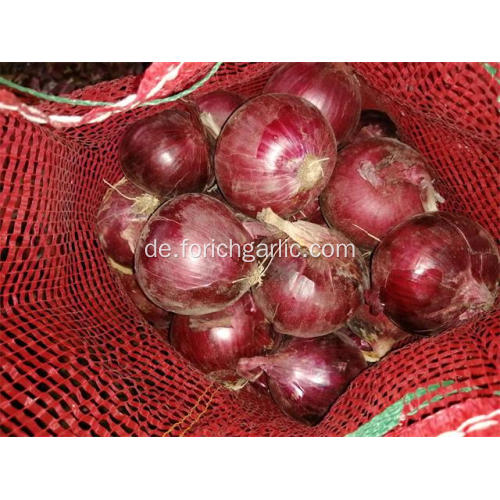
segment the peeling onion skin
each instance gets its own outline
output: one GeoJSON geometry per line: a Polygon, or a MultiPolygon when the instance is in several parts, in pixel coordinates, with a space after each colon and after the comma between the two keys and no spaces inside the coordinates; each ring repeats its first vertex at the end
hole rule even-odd
{"type": "Polygon", "coordinates": [[[264,94],[249,100],[234,112],[226,123],[218,139],[215,155],[215,168],[218,185],[226,200],[234,207],[247,215],[254,216],[262,209],[269,207],[282,216],[289,216],[299,211],[318,196],[331,176],[336,161],[336,142],[332,129],[318,109],[305,100],[290,95],[264,94]]]}
{"type": "Polygon", "coordinates": [[[407,333],[397,326],[382,312],[374,314],[370,311],[370,307],[366,304],[362,304],[357,310],[348,323],[348,328],[360,339],[360,347],[366,360],[370,362],[376,362],[383,358],[395,345],[411,336],[407,333]]]}
{"type": "Polygon", "coordinates": [[[205,126],[212,140],[216,140],[223,126],[229,117],[237,108],[243,104],[244,99],[237,94],[222,90],[217,90],[201,96],[196,99],[196,103],[201,111],[201,121],[205,126]]]}
{"type": "Polygon", "coordinates": [[[117,273],[124,288],[130,298],[139,310],[142,315],[150,324],[163,333],[167,333],[169,330],[172,314],[157,306],[148,299],[140,287],[134,274],[126,274],[119,272],[117,273]]]}
{"type": "Polygon", "coordinates": [[[274,334],[270,324],[256,305],[251,295],[247,293],[235,303],[221,311],[201,316],[187,316],[175,315],[173,319],[170,334],[170,341],[174,348],[185,358],[204,373],[209,374],[211,378],[221,382],[237,382],[241,377],[235,372],[239,358],[261,355],[272,349],[274,342],[274,334]]]}
{"type": "Polygon", "coordinates": [[[375,110],[363,110],[361,116],[359,124],[351,142],[353,143],[376,137],[385,137],[398,139],[398,136],[396,126],[386,113],[375,110]]]}
{"type": "Polygon", "coordinates": [[[136,245],[142,229],[151,213],[159,206],[159,200],[141,189],[126,179],[123,178],[107,190],[103,199],[97,215],[96,229],[100,243],[106,255],[111,258],[119,265],[132,268],[134,263],[134,254],[136,245]]]}
{"type": "Polygon", "coordinates": [[[246,262],[234,251],[232,257],[213,257],[209,246],[204,256],[202,246],[214,244],[214,248],[222,248],[221,244],[229,245],[231,241],[245,251],[244,245],[252,243],[252,238],[230,208],[214,198],[203,194],[185,194],[177,197],[161,205],[148,221],[142,232],[136,251],[135,267],[139,284],[147,296],[158,306],[178,314],[193,315],[205,314],[224,309],[248,291],[253,282],[257,268],[256,262],[246,262]],[[159,248],[162,243],[170,245],[170,257],[160,255],[159,248]],[[152,245],[156,239],[157,251],[155,258],[152,245]],[[197,257],[200,251],[194,244],[201,245],[201,256],[197,257]],[[184,251],[182,243],[185,239],[184,251]]]}
{"type": "Polygon", "coordinates": [[[321,209],[319,202],[319,198],[315,198],[303,208],[298,212],[289,218],[290,221],[294,221],[303,220],[320,225],[327,226],[326,222],[322,214],[321,209]]]}
{"type": "Polygon", "coordinates": [[[367,295],[374,313],[382,310],[395,324],[406,331],[420,335],[428,335],[444,331],[467,321],[479,314],[492,308],[497,295],[500,269],[500,260],[497,247],[491,235],[478,224],[465,216],[443,212],[435,212],[415,216],[402,223],[389,233],[375,250],[372,260],[372,289],[367,295]]]}
{"type": "Polygon", "coordinates": [[[213,183],[213,171],[211,166],[208,137],[199,117],[199,110],[193,104],[186,102],[178,102],[175,107],[136,122],[127,129],[119,144],[118,155],[125,176],[136,185],[161,199],[189,192],[201,192],[213,183]]]}
{"type": "Polygon", "coordinates": [[[285,64],[276,71],[265,86],[264,93],[283,93],[295,95],[304,98],[316,106],[328,120],[332,127],[337,141],[339,145],[346,143],[350,139],[358,124],[361,111],[361,93],[359,81],[352,71],[347,66],[329,63],[304,63],[299,62],[285,64]]]}
{"type": "Polygon", "coordinates": [[[238,373],[251,380],[264,372],[267,376],[267,382],[272,398],[283,412],[289,416],[308,425],[317,425],[351,381],[367,366],[360,349],[346,336],[341,332],[318,338],[289,338],[275,354],[241,359],[238,364],[238,373]]]}
{"type": "MultiPolygon", "coordinates": [[[[337,231],[304,221],[291,223],[285,228],[291,240],[287,242],[282,239],[276,238],[267,240],[268,248],[277,248],[281,243],[281,255],[276,251],[273,260],[268,264],[264,263],[265,273],[261,283],[253,287],[252,292],[257,304],[278,333],[307,338],[327,335],[345,324],[362,302],[364,291],[368,284],[368,272],[360,253],[354,249],[354,258],[349,248],[345,257],[341,249],[341,255],[313,257],[307,249],[308,242],[300,239],[302,232],[306,231],[311,240],[320,244],[347,244],[351,243],[346,237],[337,231]],[[290,242],[294,240],[303,245],[302,254],[298,257],[291,255],[290,242]],[[293,231],[299,231],[299,235],[295,236],[293,231]]],[[[298,247],[292,250],[297,254],[298,247]]]]}
{"type": "Polygon", "coordinates": [[[434,188],[430,169],[420,154],[408,146],[394,139],[386,138],[373,138],[346,146],[339,154],[337,164],[328,184],[319,198],[323,215],[329,225],[341,231],[359,247],[371,250],[390,229],[410,216],[427,211],[434,211],[438,209],[438,203],[444,201],[434,188]]]}

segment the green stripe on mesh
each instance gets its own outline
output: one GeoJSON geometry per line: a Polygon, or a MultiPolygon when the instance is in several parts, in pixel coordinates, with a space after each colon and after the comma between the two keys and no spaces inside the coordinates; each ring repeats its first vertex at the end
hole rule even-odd
{"type": "MultiPolygon", "coordinates": [[[[417,389],[415,392],[406,394],[403,398],[388,407],[365,424],[361,426],[355,431],[347,435],[347,437],[377,437],[382,436],[396,427],[401,421],[404,415],[403,411],[406,405],[415,399],[436,391],[440,388],[450,386],[456,382],[453,380],[446,380],[440,383],[431,385],[417,389]]],[[[421,404],[416,410],[412,410],[411,414],[415,413],[421,408],[431,403],[429,402],[437,401],[452,394],[460,392],[469,392],[474,388],[465,387],[443,395],[437,395],[429,401],[421,404]]]]}

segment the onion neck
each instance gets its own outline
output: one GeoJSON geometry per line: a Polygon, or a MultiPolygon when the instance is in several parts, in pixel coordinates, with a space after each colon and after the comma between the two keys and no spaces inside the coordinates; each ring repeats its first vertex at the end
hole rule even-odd
{"type": "Polygon", "coordinates": [[[285,220],[280,217],[269,208],[266,208],[257,214],[257,219],[260,221],[275,227],[279,230],[284,233],[301,246],[309,250],[313,244],[316,244],[323,239],[322,234],[325,230],[328,234],[328,229],[306,221],[291,222],[285,220]]]}
{"type": "Polygon", "coordinates": [[[436,191],[430,180],[423,180],[421,183],[421,198],[423,207],[426,212],[438,211],[439,209],[437,203],[444,203],[445,199],[436,191]]]}
{"type": "Polygon", "coordinates": [[[297,176],[300,184],[299,191],[307,191],[314,187],[321,181],[324,176],[324,173],[322,163],[329,160],[329,158],[318,158],[312,154],[307,154],[299,168],[297,176]]]}
{"type": "Polygon", "coordinates": [[[124,266],[120,264],[110,257],[108,257],[108,261],[110,266],[121,274],[126,275],[133,275],[133,271],[131,268],[124,266]]]}
{"type": "Polygon", "coordinates": [[[211,137],[215,140],[217,139],[220,133],[220,127],[216,123],[211,113],[203,112],[200,115],[201,122],[207,130],[211,137]]]}
{"type": "Polygon", "coordinates": [[[154,196],[145,192],[143,195],[136,197],[131,209],[137,214],[144,215],[149,215],[160,205],[160,200],[154,196]]]}

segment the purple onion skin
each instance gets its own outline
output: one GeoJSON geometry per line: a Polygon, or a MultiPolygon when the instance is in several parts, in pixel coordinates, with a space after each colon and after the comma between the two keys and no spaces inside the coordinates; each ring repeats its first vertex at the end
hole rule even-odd
{"type": "MultiPolygon", "coordinates": [[[[255,286],[252,290],[256,302],[277,332],[284,334],[305,338],[321,336],[332,332],[346,323],[362,302],[363,294],[367,279],[367,271],[359,251],[352,257],[350,251],[347,256],[314,257],[305,251],[298,257],[292,256],[288,244],[281,241],[281,255],[276,254],[267,268],[261,284],[255,286]],[[285,256],[285,246],[288,250],[285,256]]],[[[335,244],[340,243],[350,243],[341,233],[327,228],[311,224],[319,234],[318,242],[335,244]]],[[[280,243],[280,239],[272,239],[267,242],[269,248],[280,243]]]]}
{"type": "Polygon", "coordinates": [[[346,146],[339,154],[337,164],[328,184],[319,198],[323,215],[330,226],[339,229],[358,246],[364,249],[373,249],[383,236],[393,227],[412,215],[437,209],[437,202],[443,201],[433,188],[431,173],[429,168],[420,154],[408,146],[394,139],[384,138],[373,138],[346,146]]]}
{"type": "Polygon", "coordinates": [[[217,90],[201,96],[196,99],[196,103],[201,111],[201,120],[204,124],[208,124],[207,129],[208,133],[216,140],[223,126],[229,117],[237,108],[243,104],[244,99],[237,94],[222,90],[217,90]]]}
{"type": "Polygon", "coordinates": [[[241,359],[238,364],[238,371],[240,375],[249,379],[255,378],[261,371],[267,375],[269,390],[275,402],[284,413],[297,420],[309,425],[317,425],[348,385],[366,366],[363,355],[356,345],[341,332],[318,338],[289,338],[279,350],[273,355],[241,359]]]}
{"type": "Polygon", "coordinates": [[[143,230],[136,251],[135,268],[139,284],[148,297],[158,306],[178,314],[193,315],[205,314],[224,309],[248,291],[252,283],[251,278],[256,270],[256,262],[250,262],[250,258],[243,259],[244,245],[252,243],[252,238],[230,208],[211,196],[200,194],[184,194],[165,203],[151,216],[143,230]],[[241,257],[235,249],[232,256],[222,257],[212,253],[210,245],[220,249],[222,244],[229,246],[231,242],[241,249],[241,257]],[[169,249],[165,245],[162,258],[159,246],[168,243],[169,249]],[[152,244],[157,243],[155,258],[152,244]],[[203,254],[204,245],[208,245],[206,254],[203,254]],[[170,257],[165,251],[170,249],[170,257]],[[185,240],[184,250],[182,244],[185,240]]]}
{"type": "Polygon", "coordinates": [[[237,362],[240,358],[260,355],[271,349],[274,343],[274,334],[270,324],[256,305],[251,295],[247,293],[232,305],[221,311],[201,316],[185,316],[175,315],[171,325],[170,338],[171,343],[178,352],[200,370],[217,380],[222,381],[235,382],[240,378],[236,371],[237,362]]]}
{"type": "Polygon", "coordinates": [[[465,216],[443,212],[435,212],[415,216],[402,223],[389,233],[375,250],[372,260],[372,289],[370,293],[371,305],[375,312],[380,309],[403,330],[420,335],[428,335],[452,328],[491,308],[497,295],[500,266],[499,253],[492,236],[478,224],[465,216]]]}
{"type": "Polygon", "coordinates": [[[163,200],[168,197],[189,192],[201,192],[213,182],[213,173],[210,158],[208,137],[199,117],[198,109],[189,103],[178,103],[176,107],[136,122],[127,129],[119,145],[118,155],[125,176],[139,187],[163,200]]]}
{"type": "Polygon", "coordinates": [[[237,209],[247,215],[254,216],[261,210],[268,207],[281,216],[289,216],[299,211],[318,196],[331,176],[336,161],[336,142],[331,128],[318,109],[303,99],[288,95],[267,94],[252,98],[234,112],[226,123],[219,137],[215,155],[215,168],[218,185],[227,201],[237,209]]]}
{"type": "Polygon", "coordinates": [[[358,142],[377,137],[384,137],[398,139],[398,136],[396,126],[388,116],[388,115],[380,111],[374,110],[363,110],[361,114],[359,125],[351,142],[358,142]]]}
{"type": "Polygon", "coordinates": [[[328,120],[332,127],[338,144],[343,144],[349,140],[358,125],[361,111],[361,94],[360,85],[355,75],[342,66],[329,63],[286,63],[275,72],[264,88],[265,93],[283,93],[295,95],[304,98],[316,106],[328,120]]]}
{"type": "Polygon", "coordinates": [[[134,274],[126,274],[122,272],[117,272],[121,282],[125,290],[144,318],[158,330],[165,333],[169,331],[172,314],[157,306],[148,299],[140,287],[134,274]]]}

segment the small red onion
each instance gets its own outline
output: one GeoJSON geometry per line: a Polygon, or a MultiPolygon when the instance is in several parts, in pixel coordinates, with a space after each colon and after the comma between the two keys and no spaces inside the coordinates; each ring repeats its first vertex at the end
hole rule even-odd
{"type": "Polygon", "coordinates": [[[243,104],[244,99],[237,94],[222,90],[218,90],[201,96],[196,99],[196,102],[201,111],[201,120],[212,139],[217,139],[224,124],[232,113],[243,104]]]}
{"type": "Polygon", "coordinates": [[[361,114],[359,125],[351,142],[353,143],[376,137],[398,138],[396,126],[386,113],[375,110],[364,110],[361,114]]]}
{"type": "Polygon", "coordinates": [[[241,387],[241,379],[236,372],[236,365],[240,358],[260,355],[271,349],[274,343],[272,328],[256,305],[251,295],[247,293],[236,302],[222,311],[200,316],[185,316],[175,315],[172,324],[170,335],[171,343],[177,351],[195,366],[215,380],[231,384],[233,388],[241,387]]]}
{"type": "Polygon", "coordinates": [[[215,166],[218,185],[227,201],[245,214],[253,216],[264,208],[270,207],[277,213],[284,216],[293,215],[317,197],[326,184],[333,170],[336,157],[336,144],[331,128],[318,109],[303,99],[288,95],[266,94],[254,98],[244,104],[234,112],[226,123],[219,137],[215,155],[215,166]]]}
{"type": "Polygon", "coordinates": [[[258,215],[261,220],[280,229],[290,240],[274,238],[268,241],[267,246],[274,255],[265,267],[265,273],[261,283],[252,289],[257,304],[278,332],[299,337],[314,337],[328,334],[343,325],[352,315],[361,303],[364,289],[367,285],[367,271],[361,256],[350,241],[337,231],[304,221],[292,222],[285,221],[268,209],[258,215]]]}
{"type": "Polygon", "coordinates": [[[398,343],[410,337],[410,335],[399,328],[392,322],[381,312],[377,314],[372,314],[368,305],[362,303],[348,323],[348,328],[357,335],[363,344],[360,347],[366,360],[370,362],[374,362],[378,361],[384,356],[398,343]]]}
{"type": "Polygon", "coordinates": [[[452,328],[491,308],[497,295],[500,269],[500,259],[497,247],[491,235],[478,224],[465,216],[443,212],[436,212],[414,216],[388,233],[377,247],[372,258],[372,289],[368,298],[375,313],[381,310],[402,329],[415,334],[428,335],[452,328]]]}
{"type": "Polygon", "coordinates": [[[349,338],[340,332],[323,337],[310,339],[298,338],[289,338],[275,354],[241,359],[238,364],[238,373],[251,381],[263,373],[267,375],[269,390],[275,402],[285,414],[309,425],[316,425],[326,414],[332,405],[344,391],[349,383],[367,366],[361,352],[349,338]]]}
{"type": "Polygon", "coordinates": [[[106,254],[116,265],[133,268],[135,249],[140,233],[148,218],[159,204],[159,200],[153,196],[145,192],[123,177],[106,192],[97,216],[97,232],[99,240],[106,254]]]}
{"type": "Polygon", "coordinates": [[[148,299],[140,288],[132,269],[123,268],[122,270],[118,270],[114,267],[126,292],[141,313],[143,317],[157,329],[163,332],[168,332],[172,314],[157,306],[148,299]]]}
{"type": "Polygon", "coordinates": [[[189,103],[178,103],[176,107],[139,121],[128,128],[121,140],[118,153],[123,171],[128,179],[138,186],[161,199],[181,193],[202,191],[213,182],[213,174],[210,160],[208,138],[200,119],[197,107],[189,103]]]}
{"type": "Polygon", "coordinates": [[[320,202],[323,214],[329,224],[343,232],[358,246],[371,250],[390,229],[407,218],[418,213],[437,210],[437,204],[444,201],[434,188],[429,168],[420,154],[408,146],[394,139],[384,138],[374,138],[347,146],[339,154],[337,164],[330,180],[320,198],[320,202]]]}
{"type": "Polygon", "coordinates": [[[349,140],[358,123],[361,110],[361,92],[359,82],[351,70],[345,65],[326,63],[298,63],[286,63],[275,72],[264,88],[265,93],[283,93],[296,95],[309,101],[319,109],[331,124],[338,144],[342,144],[349,140]]]}
{"type": "Polygon", "coordinates": [[[150,218],[143,230],[137,247],[135,266],[138,282],[145,293],[155,304],[169,311],[187,315],[200,315],[224,309],[243,295],[259,277],[256,263],[251,251],[252,238],[230,208],[211,196],[200,194],[186,194],[177,197],[163,204],[150,218]]]}

